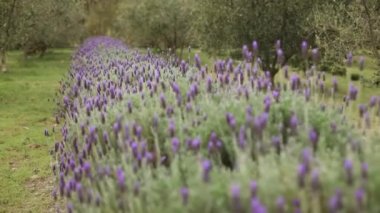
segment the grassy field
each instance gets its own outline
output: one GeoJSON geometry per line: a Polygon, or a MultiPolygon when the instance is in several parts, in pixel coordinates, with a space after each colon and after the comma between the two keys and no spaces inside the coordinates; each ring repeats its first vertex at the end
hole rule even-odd
{"type": "Polygon", "coordinates": [[[44,136],[44,128],[53,126],[54,118],[53,116],[56,104],[54,100],[55,94],[59,86],[59,81],[67,71],[69,65],[71,50],[52,50],[43,58],[32,58],[25,60],[20,52],[15,51],[8,54],[8,65],[9,71],[5,73],[0,73],[0,193],[0,212],[47,212],[53,210],[54,205],[50,195],[53,182],[50,167],[50,159],[49,150],[52,146],[44,136]]]}

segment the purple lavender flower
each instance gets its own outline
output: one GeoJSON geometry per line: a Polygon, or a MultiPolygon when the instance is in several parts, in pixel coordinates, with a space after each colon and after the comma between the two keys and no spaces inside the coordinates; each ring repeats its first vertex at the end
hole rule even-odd
{"type": "Polygon", "coordinates": [[[349,89],[349,96],[350,100],[356,100],[358,92],[358,89],[352,84],[350,84],[349,89]]]}
{"type": "Polygon", "coordinates": [[[251,61],[251,55],[252,57],[251,53],[250,53],[247,45],[243,45],[242,49],[242,53],[243,57],[246,61],[251,61]]]}
{"type": "Polygon", "coordinates": [[[173,91],[176,95],[179,95],[180,93],[180,89],[177,83],[173,82],[172,82],[171,86],[173,91]]]}
{"type": "Polygon", "coordinates": [[[240,186],[235,184],[234,183],[231,187],[230,191],[231,193],[231,197],[233,209],[236,211],[234,212],[240,212],[241,208],[240,197],[240,186]]]}
{"type": "Polygon", "coordinates": [[[67,205],[67,212],[69,213],[73,213],[74,211],[74,207],[72,203],[70,202],[68,202],[67,205]]]}
{"type": "Polygon", "coordinates": [[[295,201],[294,199],[292,203],[294,208],[294,213],[302,213],[301,207],[301,203],[299,199],[295,199],[295,201]]]}
{"type": "Polygon", "coordinates": [[[200,138],[197,137],[195,138],[191,141],[190,148],[195,151],[198,151],[200,148],[201,141],[200,138]]]}
{"type": "Polygon", "coordinates": [[[356,202],[359,209],[362,209],[364,204],[364,202],[365,192],[363,188],[360,188],[356,190],[355,195],[356,202]]]}
{"type": "Polygon", "coordinates": [[[308,45],[307,41],[302,41],[301,46],[301,54],[303,58],[307,58],[308,50],[308,45]]]}
{"type": "Polygon", "coordinates": [[[271,100],[270,96],[266,96],[264,99],[264,111],[267,113],[269,113],[271,105],[271,100]]]}
{"type": "Polygon", "coordinates": [[[354,184],[353,183],[353,163],[350,159],[346,159],[344,162],[344,168],[346,173],[347,183],[350,185],[354,184]]]}
{"type": "Polygon", "coordinates": [[[298,89],[300,85],[300,81],[299,77],[295,74],[294,73],[291,77],[290,82],[291,80],[291,89],[294,91],[298,89]]]}
{"type": "Polygon", "coordinates": [[[121,190],[121,191],[125,191],[126,187],[126,179],[124,173],[124,172],[120,166],[117,170],[116,174],[117,180],[118,185],[121,190]]]}
{"type": "Polygon", "coordinates": [[[282,49],[278,48],[276,51],[277,57],[277,62],[280,66],[284,63],[284,59],[285,59],[284,53],[282,49]]]}
{"type": "Polygon", "coordinates": [[[166,107],[166,101],[165,97],[163,93],[160,94],[160,100],[161,106],[164,110],[166,107]]]}
{"type": "Polygon", "coordinates": [[[57,191],[55,187],[52,191],[52,194],[51,194],[54,200],[56,201],[57,199],[57,191]]]}
{"type": "Polygon", "coordinates": [[[187,187],[183,187],[180,189],[180,193],[182,200],[183,205],[186,206],[188,202],[189,194],[189,189],[187,187]]]}
{"type": "Polygon", "coordinates": [[[187,64],[183,59],[180,64],[180,71],[184,74],[187,72],[188,66],[187,64]]]}
{"type": "Polygon", "coordinates": [[[137,124],[134,130],[134,132],[136,136],[138,139],[139,140],[141,140],[142,134],[142,130],[143,132],[142,126],[138,125],[137,124]]]}
{"type": "Polygon", "coordinates": [[[199,56],[199,54],[195,54],[194,58],[195,62],[195,66],[199,69],[197,70],[201,70],[201,60],[199,56]]]}
{"type": "Polygon", "coordinates": [[[365,60],[364,56],[360,56],[359,61],[359,67],[360,71],[363,71],[364,69],[365,60]]]}
{"type": "Polygon", "coordinates": [[[259,198],[255,197],[251,199],[251,213],[266,213],[267,211],[265,206],[260,202],[259,198]]]}
{"type": "Polygon", "coordinates": [[[289,124],[292,132],[295,133],[297,132],[298,120],[298,119],[295,113],[293,113],[290,119],[289,124]]]}
{"type": "Polygon", "coordinates": [[[319,190],[321,186],[319,178],[319,171],[316,169],[314,169],[311,174],[311,187],[314,191],[318,191],[319,190]]]}
{"type": "Polygon", "coordinates": [[[348,66],[351,66],[353,61],[353,56],[352,52],[348,52],[350,53],[347,53],[346,57],[346,61],[348,66]]]}
{"type": "Polygon", "coordinates": [[[65,187],[65,182],[64,173],[62,172],[60,172],[59,183],[60,195],[62,196],[64,195],[65,187]]]}
{"type": "Polygon", "coordinates": [[[250,185],[251,198],[255,198],[257,196],[258,186],[258,185],[256,181],[252,181],[251,180],[250,185]]]}
{"type": "Polygon", "coordinates": [[[91,177],[91,166],[89,162],[85,162],[83,166],[83,170],[85,173],[87,177],[91,177]]]}
{"type": "Polygon", "coordinates": [[[168,132],[171,137],[174,137],[176,129],[176,128],[175,124],[173,120],[172,119],[169,123],[168,128],[168,132]]]}
{"type": "Polygon", "coordinates": [[[276,201],[276,207],[277,213],[284,213],[285,211],[285,200],[283,196],[279,196],[276,201]]]}
{"type": "Polygon", "coordinates": [[[226,120],[228,124],[231,128],[231,129],[235,129],[236,127],[236,120],[234,116],[233,117],[232,113],[228,113],[230,112],[226,113],[226,120]]]}
{"type": "Polygon", "coordinates": [[[244,149],[246,144],[246,131],[244,126],[241,126],[240,128],[238,140],[238,144],[241,149],[244,149]]]}
{"type": "Polygon", "coordinates": [[[74,172],[74,176],[75,180],[79,182],[80,180],[81,182],[82,176],[82,171],[79,167],[75,169],[74,172]]]}
{"type": "Polygon", "coordinates": [[[208,76],[207,79],[207,83],[206,88],[207,86],[207,92],[211,92],[212,90],[212,80],[210,76],[208,76]]]}
{"type": "Polygon", "coordinates": [[[81,183],[78,182],[76,185],[76,189],[79,201],[82,203],[84,202],[84,194],[83,189],[81,183]]]}
{"type": "Polygon", "coordinates": [[[64,96],[63,101],[66,108],[68,108],[69,104],[70,106],[70,101],[68,97],[66,96],[64,96]]]}
{"type": "MultiPolygon", "coordinates": [[[[369,107],[372,108],[376,105],[377,101],[377,97],[375,96],[371,96],[369,104],[369,107]]],[[[380,102],[380,99],[379,100],[380,102]]]]}
{"type": "Polygon", "coordinates": [[[278,103],[279,101],[280,96],[280,92],[277,90],[273,90],[272,95],[276,102],[278,103]]]}
{"type": "Polygon", "coordinates": [[[313,48],[311,52],[312,54],[312,59],[314,63],[317,63],[319,60],[320,56],[318,48],[314,48],[314,50],[313,48]]]}
{"type": "Polygon", "coordinates": [[[301,158],[306,170],[306,172],[309,172],[310,170],[310,164],[311,164],[313,160],[313,156],[312,156],[313,154],[310,148],[307,148],[303,149],[301,158]]]}
{"type": "Polygon", "coordinates": [[[307,173],[307,169],[306,165],[302,163],[298,167],[298,172],[297,170],[298,174],[297,173],[298,180],[298,184],[300,188],[303,188],[305,185],[305,178],[307,173]]]}
{"type": "Polygon", "coordinates": [[[208,149],[210,153],[219,151],[222,146],[222,144],[220,140],[219,141],[215,132],[212,132],[210,135],[209,143],[208,145],[208,149]]]}
{"type": "Polygon", "coordinates": [[[257,55],[259,48],[258,42],[255,40],[252,42],[253,55],[256,56],[257,56],[257,55]]]}
{"type": "Polygon", "coordinates": [[[173,153],[177,153],[180,147],[180,142],[178,138],[174,137],[173,139],[172,137],[172,149],[173,153]]]}
{"type": "Polygon", "coordinates": [[[206,159],[207,160],[203,160],[202,163],[203,179],[204,182],[209,182],[210,180],[210,174],[209,176],[211,169],[212,171],[212,165],[211,161],[206,159]]]}
{"type": "Polygon", "coordinates": [[[367,112],[367,106],[363,104],[360,104],[359,107],[359,114],[362,119],[363,115],[367,112]]]}
{"type": "Polygon", "coordinates": [[[338,189],[334,195],[330,198],[329,203],[329,209],[331,213],[335,213],[340,211],[343,207],[342,196],[342,192],[338,189]]]}
{"type": "Polygon", "coordinates": [[[116,137],[117,137],[119,132],[120,132],[121,128],[121,126],[119,122],[115,122],[113,126],[113,130],[116,137]]]}
{"type": "Polygon", "coordinates": [[[319,134],[316,129],[314,129],[314,128],[310,130],[309,133],[309,139],[312,144],[314,151],[316,151],[319,138],[319,134]]]}
{"type": "Polygon", "coordinates": [[[281,48],[281,40],[277,40],[275,44],[276,51],[277,50],[281,48]]]}

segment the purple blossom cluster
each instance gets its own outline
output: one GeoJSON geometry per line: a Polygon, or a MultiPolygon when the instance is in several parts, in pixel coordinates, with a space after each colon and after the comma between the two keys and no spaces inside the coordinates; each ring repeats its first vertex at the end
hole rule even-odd
{"type": "MultiPolygon", "coordinates": [[[[268,71],[262,70],[258,42],[254,41],[251,48],[244,46],[242,51],[245,61],[239,63],[229,59],[216,61],[212,71],[202,64],[199,55],[195,55],[193,63],[175,60],[165,60],[151,53],[141,54],[127,47],[120,41],[106,37],[96,37],[86,41],[73,56],[68,79],[62,83],[61,115],[56,120],[63,120],[60,140],[56,142],[53,150],[55,159],[52,169],[58,182],[52,196],[67,199],[67,212],[97,210],[116,212],[179,212],[192,212],[210,206],[217,212],[228,209],[232,212],[307,212],[316,203],[323,212],[336,212],[348,210],[365,211],[368,192],[369,167],[363,158],[360,140],[364,140],[360,131],[353,130],[347,122],[344,112],[352,108],[345,105],[356,100],[359,91],[355,85],[350,85],[345,102],[334,105],[320,105],[319,98],[328,96],[334,99],[339,87],[335,78],[330,89],[325,82],[324,74],[310,75],[304,79],[284,65],[283,71],[286,81],[276,83],[268,71]],[[272,170],[288,171],[274,178],[288,178],[284,186],[268,185],[267,178],[272,177],[272,170]],[[327,153],[333,155],[336,164],[325,158],[327,153]],[[264,162],[275,162],[270,169],[264,162]],[[226,196],[220,195],[221,189],[226,196]],[[244,182],[248,179],[257,181],[244,182]]],[[[359,105],[359,118],[370,124],[373,115],[380,114],[380,98],[373,96],[367,105],[359,105]]],[[[311,54],[315,63],[320,59],[318,49],[309,50],[308,43],[302,42],[301,55],[311,54]]],[[[280,40],[275,45],[278,63],[284,63],[284,54],[280,40]]],[[[368,131],[371,125],[367,125],[359,130],[368,131]]]]}

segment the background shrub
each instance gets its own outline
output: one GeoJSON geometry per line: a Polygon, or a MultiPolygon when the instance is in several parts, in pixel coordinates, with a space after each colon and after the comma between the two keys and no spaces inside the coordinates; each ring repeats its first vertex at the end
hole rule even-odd
{"type": "Polygon", "coordinates": [[[361,75],[357,73],[353,73],[350,75],[350,79],[353,81],[357,81],[361,79],[360,78],[361,75]]]}

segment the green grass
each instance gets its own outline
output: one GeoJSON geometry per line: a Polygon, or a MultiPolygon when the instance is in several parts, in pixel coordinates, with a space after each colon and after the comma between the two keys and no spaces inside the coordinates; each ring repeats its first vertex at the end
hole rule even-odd
{"type": "Polygon", "coordinates": [[[49,208],[51,211],[54,204],[50,195],[53,183],[50,166],[51,157],[48,150],[53,146],[44,136],[43,132],[46,127],[52,126],[54,119],[55,103],[54,99],[56,91],[59,87],[59,81],[68,70],[71,52],[71,50],[52,50],[43,59],[35,57],[28,59],[24,59],[21,52],[15,51],[8,53],[8,72],[0,74],[0,193],[0,212],[47,212],[49,208]]]}

